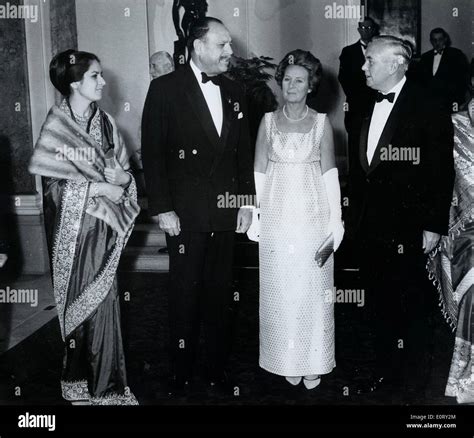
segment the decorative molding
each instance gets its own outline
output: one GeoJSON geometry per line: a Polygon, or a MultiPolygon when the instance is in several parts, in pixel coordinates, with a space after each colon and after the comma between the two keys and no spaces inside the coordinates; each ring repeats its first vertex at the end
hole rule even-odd
{"type": "MultiPolygon", "coordinates": [[[[28,73],[28,79],[30,94],[31,119],[33,140],[32,149],[38,137],[41,128],[49,109],[55,102],[54,90],[49,79],[49,62],[52,56],[51,42],[50,15],[50,3],[39,0],[24,0],[25,4],[38,6],[39,12],[39,21],[36,23],[25,22],[25,31],[27,51],[28,73]]],[[[36,190],[41,196],[42,192],[41,176],[35,176],[35,182],[36,190]]]]}

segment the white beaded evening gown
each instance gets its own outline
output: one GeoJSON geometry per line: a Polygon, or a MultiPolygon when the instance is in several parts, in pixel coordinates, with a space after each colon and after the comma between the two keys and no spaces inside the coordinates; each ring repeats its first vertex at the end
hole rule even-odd
{"type": "Polygon", "coordinates": [[[317,114],[312,129],[307,133],[290,133],[278,131],[273,113],[267,113],[265,117],[266,135],[269,146],[266,179],[260,207],[261,227],[259,245],[260,269],[260,367],[272,373],[284,376],[300,376],[329,373],[335,367],[334,310],[332,299],[333,279],[333,255],[321,269],[313,259],[317,250],[326,237],[329,217],[329,206],[321,171],[320,154],[320,143],[324,127],[326,114],[317,114]]]}

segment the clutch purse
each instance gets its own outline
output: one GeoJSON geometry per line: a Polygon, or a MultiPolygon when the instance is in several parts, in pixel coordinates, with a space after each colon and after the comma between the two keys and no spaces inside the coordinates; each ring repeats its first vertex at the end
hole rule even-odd
{"type": "Polygon", "coordinates": [[[317,251],[315,257],[315,259],[319,267],[323,267],[325,263],[326,263],[328,259],[334,251],[334,240],[332,232],[325,240],[321,245],[317,251]]]}

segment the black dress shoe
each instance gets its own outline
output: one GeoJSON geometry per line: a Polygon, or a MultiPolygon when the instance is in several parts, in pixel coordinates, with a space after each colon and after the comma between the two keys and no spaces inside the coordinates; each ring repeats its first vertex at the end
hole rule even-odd
{"type": "Polygon", "coordinates": [[[170,396],[181,396],[185,395],[190,388],[190,379],[183,377],[174,376],[168,380],[167,385],[167,394],[170,396]]]}

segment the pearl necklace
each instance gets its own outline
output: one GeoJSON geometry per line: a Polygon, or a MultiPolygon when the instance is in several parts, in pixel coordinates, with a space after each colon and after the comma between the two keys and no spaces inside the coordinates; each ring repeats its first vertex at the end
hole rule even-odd
{"type": "Polygon", "coordinates": [[[91,115],[91,111],[89,109],[86,116],[82,116],[78,114],[73,110],[72,109],[75,118],[78,120],[84,121],[88,121],[91,115]]]}
{"type": "Polygon", "coordinates": [[[283,113],[286,118],[290,121],[292,122],[296,122],[304,120],[307,116],[309,112],[309,108],[307,104],[306,106],[306,110],[304,116],[298,119],[292,119],[287,115],[285,110],[286,104],[283,107],[283,113]]]}

